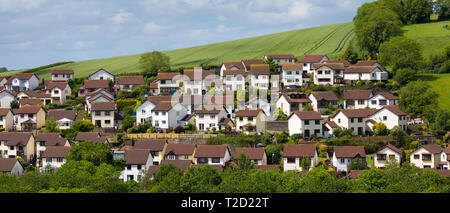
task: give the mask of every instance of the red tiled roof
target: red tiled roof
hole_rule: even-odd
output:
[[[199,145],[196,150],[195,153],[194,157],[196,158],[200,158],[204,157],[208,158],[209,157],[224,157],[228,149],[228,146],[224,145]]]
[[[274,59],[295,59],[295,56],[292,54],[267,54],[264,56],[268,57],[272,57]]]
[[[49,157],[54,158],[64,158],[68,155],[70,151],[70,147],[60,146],[50,146],[45,148],[47,149],[43,152],[42,157],[45,158]]]
[[[250,70],[249,75],[269,75],[270,73],[270,69],[269,64],[254,64],[250,65]]]
[[[0,158],[0,172],[11,172],[11,171],[14,167],[17,161],[17,159],[15,158]]]
[[[247,70],[250,70],[250,66],[253,64],[262,64],[263,62],[263,60],[259,59],[245,59],[241,61],[243,65],[244,65]]]
[[[373,66],[373,64],[377,63],[377,60],[370,60],[366,61],[358,61],[356,64],[356,66]]]
[[[121,85],[143,85],[144,83],[144,81],[143,76],[120,76],[118,80],[118,84]]]
[[[379,95],[378,94],[383,96],[384,97],[389,100],[396,100],[400,99],[396,96],[388,92],[376,92],[375,95]]]
[[[165,152],[165,156],[169,154],[171,152],[176,155],[191,155],[194,153],[196,146],[195,144],[167,144]]]
[[[387,145],[375,153],[375,154],[382,150],[386,148],[388,148],[397,153],[401,155],[402,154],[402,150],[401,150],[393,145],[391,144],[389,144]]]
[[[314,157],[316,153],[316,145],[314,144],[288,144],[290,145],[285,145],[283,151],[283,157],[303,157],[305,156]]]
[[[357,66],[354,65],[350,66],[345,69],[345,73],[347,74],[358,73],[370,73],[378,67],[374,66]]]
[[[285,71],[285,70],[290,71],[299,71],[303,70],[303,65],[301,64],[283,64],[282,66],[282,70]]]
[[[344,64],[344,67],[347,67],[352,65],[351,63],[346,60],[326,60],[322,63],[340,63]]]
[[[302,63],[320,63],[320,61],[327,55],[319,54],[315,55],[309,54],[307,54],[303,56],[300,61]]]
[[[46,80],[45,83],[45,88],[48,90],[50,90],[54,88],[58,88],[62,90],[64,90],[68,85],[69,84],[65,81],[56,81]]]
[[[91,105],[91,111],[114,111],[116,108],[116,106],[114,102],[92,102]]]
[[[0,132],[0,141],[8,141],[8,146],[26,146],[28,143],[31,137],[33,136],[32,133],[27,133],[9,132]]]
[[[387,105],[385,106],[381,109],[379,110],[386,109],[399,116],[403,116],[408,115],[400,109],[398,105]]]
[[[10,108],[0,108],[0,116],[5,116],[10,112],[11,112]]]
[[[361,157],[366,157],[366,154],[363,146],[334,146],[334,152],[337,158],[353,158],[359,155]]]
[[[172,109],[177,103],[178,102],[168,101],[160,101],[160,102],[156,104],[154,108],[153,107],[152,111],[168,111]]]
[[[235,67],[239,69],[244,69],[244,67],[242,63],[243,62],[223,62],[222,65],[224,65],[227,70],[232,68]]]
[[[258,114],[263,110],[259,108],[257,109],[255,109],[245,108],[240,110],[235,113],[236,117],[254,117],[258,116]]]
[[[133,149],[148,149],[152,151],[162,151],[166,145],[167,141],[164,139],[137,139],[133,147]]]
[[[13,113],[16,114],[35,114],[39,112],[41,110],[43,110],[41,106],[23,106],[18,109],[13,109]]]
[[[224,70],[223,72],[223,76],[239,76],[237,75],[245,76],[246,74],[245,70],[243,69],[234,69],[230,70]]]
[[[372,115],[378,111],[377,109],[341,109],[340,112],[342,112],[346,117],[351,118],[366,118]]]
[[[320,113],[313,111],[297,111],[293,113],[302,120],[321,120],[323,119],[320,114]]]
[[[367,100],[371,98],[373,94],[372,90],[346,90],[345,92],[344,90],[343,99],[346,100]]]
[[[109,85],[108,80],[85,80],[84,83],[84,88],[87,89],[95,89],[99,88],[108,89],[109,87]]]
[[[52,70],[51,72],[52,76],[54,74],[74,74],[74,70],[72,69],[54,69],[56,70]]]
[[[282,93],[282,95],[286,100],[289,103],[311,103],[311,100],[307,97],[305,93],[299,92],[291,92],[287,93]]]
[[[38,80],[39,78],[33,73],[18,73],[10,77],[6,83],[4,83],[8,85],[12,84],[13,79],[18,78],[16,79],[23,80],[30,80],[34,75]]]
[[[147,162],[148,158],[150,154],[150,150],[126,150],[125,153],[124,160],[125,160],[127,165],[145,165]]]
[[[173,72],[169,73],[158,73],[157,78],[159,80],[176,80],[180,79],[180,73],[176,72]]]
[[[77,114],[76,110],[49,110],[47,117],[48,119],[52,118],[56,120],[60,120],[65,118],[71,120],[75,121]]]
[[[443,151],[442,147],[441,147],[437,144],[426,144],[428,145],[423,145],[422,148],[426,149],[428,151],[433,154],[437,154],[442,152]]]
[[[203,80],[207,78],[215,79],[215,71],[213,70],[199,70],[189,69],[185,69],[184,72],[184,79],[187,80]]]
[[[342,63],[314,63],[314,69],[319,69],[320,67],[325,66],[333,70],[344,70],[345,68],[344,64]]]
[[[236,148],[235,152],[233,154],[233,158],[236,159],[240,156],[241,153],[247,156],[249,160],[262,160],[264,156],[265,152],[265,149],[263,148]]]
[[[335,93],[328,91],[324,91],[322,92],[311,92],[310,96],[311,95],[315,97],[314,98],[318,101],[322,100],[331,101],[337,101],[339,100]]]

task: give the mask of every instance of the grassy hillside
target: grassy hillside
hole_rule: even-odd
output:
[[[429,82],[435,92],[436,91],[439,95],[439,107],[442,109],[450,109],[450,73],[446,74],[421,74],[417,76],[416,77],[416,78],[424,81]]]
[[[218,65],[223,61],[238,61],[242,59],[261,58],[267,53],[292,53],[299,57],[306,53],[323,53],[332,58],[336,58],[342,53],[349,42],[354,37],[353,26],[352,22],[291,31],[225,42],[180,49],[163,51],[171,57],[171,63],[173,68],[184,67],[193,67],[201,64]],[[75,70],[75,77],[84,77],[97,70],[103,68],[113,73],[139,72],[138,62],[140,54],[132,55],[77,62],[45,69],[42,69],[35,72],[40,78],[50,79],[50,69],[55,69],[70,68]],[[440,52],[450,40],[450,30],[442,28],[445,24],[450,25],[450,21],[438,22],[405,26],[403,29],[405,32],[405,36],[418,40],[423,47],[423,52],[426,57],[431,54]],[[8,76],[22,71],[11,71],[0,74],[2,76]]]

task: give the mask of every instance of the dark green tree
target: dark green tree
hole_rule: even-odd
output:
[[[161,52],[155,51],[151,52],[142,54],[140,58],[139,63],[141,69],[141,73],[147,77],[154,76],[156,76],[158,72],[169,72],[170,70],[170,57],[165,54]]]
[[[405,87],[401,88],[399,96],[400,96],[399,105],[402,110],[407,113],[412,114],[422,114],[427,107],[429,106],[433,107],[437,107],[438,99],[439,95],[434,91],[431,88],[430,84],[420,81],[415,81],[408,83]]]
[[[399,68],[395,73],[394,80],[403,85],[404,85],[413,80],[416,73],[416,71],[410,68]]]
[[[84,141],[86,142],[80,142],[75,145],[71,147],[69,155],[66,157],[68,161],[72,160],[73,161],[81,161],[83,160],[91,162],[95,165],[97,166],[103,163],[110,164],[114,164],[113,156],[110,149],[108,144],[104,143],[93,144],[93,143],[89,141]],[[117,169],[123,169],[123,167],[119,168]]]
[[[378,59],[380,63],[384,66],[391,66],[395,76],[397,70],[401,68],[407,68],[416,69],[423,63],[423,59],[421,53],[421,46],[414,40],[404,37],[394,37],[380,46],[380,50]]]
[[[94,128],[94,126],[91,121],[85,120],[79,120],[75,122],[72,127],[73,130],[79,132],[89,132],[93,130]]]

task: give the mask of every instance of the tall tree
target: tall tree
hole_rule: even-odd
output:
[[[170,57],[161,52],[156,51],[152,51],[154,52],[145,53],[141,55],[139,62],[142,74],[146,76],[147,77],[152,76],[156,76],[158,72],[166,72],[170,71]]]
[[[407,68],[416,69],[421,66],[423,62],[423,58],[421,54],[421,46],[414,40],[404,37],[395,37],[384,43],[380,46],[379,61],[383,66],[391,66],[395,76],[395,70],[402,68]]]
[[[450,18],[450,0],[436,0],[435,5],[435,12],[439,15],[438,19],[441,20],[446,20]]]
[[[412,114],[422,114],[426,108],[430,106],[433,107],[437,107],[437,103],[438,103],[437,99],[439,95],[435,91],[431,90],[431,86],[425,82],[419,81],[409,82],[405,87],[401,88],[399,96],[400,96],[399,106],[407,113]]]

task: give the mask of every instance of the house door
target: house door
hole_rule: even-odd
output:
[[[363,128],[362,127],[358,127],[358,135],[363,135]]]
[[[310,130],[305,130],[304,133],[304,137],[310,137]]]
[[[95,123],[96,127],[101,127],[101,120],[96,120]]]

